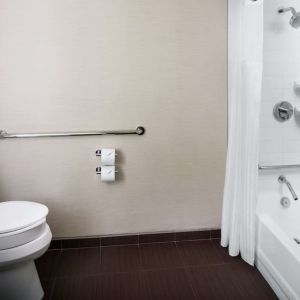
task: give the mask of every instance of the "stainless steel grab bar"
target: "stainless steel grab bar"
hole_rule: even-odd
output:
[[[266,165],[258,165],[258,169],[261,170],[268,170],[283,169],[287,169],[300,168],[300,164],[295,164],[291,165],[268,165],[270,166]]]
[[[145,128],[141,126],[140,126],[133,130],[122,130],[100,131],[94,131],[72,132],[63,132],[41,133],[8,133],[4,131],[0,131],[0,139],[13,138],[28,138],[49,137],[57,137],[78,136],[87,136],[108,135],[143,135],[145,132]]]
[[[285,176],[281,175],[282,176],[279,176],[278,180],[280,183],[284,183],[286,184],[288,188],[291,193],[294,200],[298,200],[298,197],[289,181],[287,180]]]

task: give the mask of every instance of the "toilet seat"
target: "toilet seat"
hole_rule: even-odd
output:
[[[47,223],[43,223],[43,228],[39,237],[23,245],[16,247],[8,249],[2,250],[0,252],[0,268],[23,261],[28,260],[33,260],[42,255],[48,248],[51,241],[52,235],[49,227]]]
[[[44,229],[46,220],[46,216],[48,213],[48,208],[41,204],[33,202],[19,201],[0,202],[0,251],[2,250],[20,246],[30,242],[39,237]]]
[[[44,205],[39,203],[26,201],[9,201],[0,203],[0,234],[6,233],[24,228],[36,223],[42,219],[46,218],[48,212],[48,208]]]
[[[44,254],[47,250],[50,244],[52,237],[51,231],[46,221],[46,217],[48,213],[48,208],[41,204],[31,202],[19,201],[21,202],[13,201],[0,203],[0,299],[39,300],[43,298],[44,294],[34,260]]]
[[[11,248],[20,246],[29,242],[39,237],[46,223],[46,219],[43,219],[37,223],[30,226],[16,231],[12,231],[8,233],[0,234],[0,251],[2,250],[9,249]]]

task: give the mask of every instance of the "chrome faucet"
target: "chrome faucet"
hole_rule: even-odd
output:
[[[285,183],[290,191],[294,200],[298,200],[298,197],[290,183],[286,178],[284,175],[280,175],[282,176],[279,176],[278,181],[281,183]]]

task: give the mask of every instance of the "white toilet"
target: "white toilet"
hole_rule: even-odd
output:
[[[46,217],[48,213],[48,208],[44,205],[34,202],[18,201],[0,202],[0,300],[39,300],[43,298],[44,294],[35,265],[34,260],[44,254],[48,248],[52,237],[51,231],[46,221]]]

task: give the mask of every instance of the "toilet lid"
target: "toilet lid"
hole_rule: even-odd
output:
[[[45,205],[33,202],[23,201],[9,201],[0,203],[0,234],[18,230],[29,226],[37,222],[46,217],[48,213],[48,209]]]

